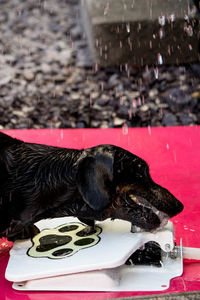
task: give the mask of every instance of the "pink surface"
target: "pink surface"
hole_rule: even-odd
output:
[[[193,127],[150,128],[131,128],[126,135],[119,129],[73,129],[59,130],[53,129],[45,130],[10,130],[4,132],[12,136],[28,142],[42,143],[57,146],[80,149],[106,143],[118,145],[134,153],[147,161],[150,167],[151,174],[154,180],[168,189],[183,203],[185,207],[183,213],[172,219],[176,229],[176,238],[178,243],[182,236],[183,242],[183,246],[194,247],[200,247],[199,213],[200,209],[200,138],[200,125]],[[8,256],[0,256],[0,299],[32,299],[69,299],[104,299],[143,294],[139,293],[124,292],[120,293],[84,293],[72,292],[46,293],[33,292],[25,293],[12,290],[11,284],[4,279],[5,268],[7,264]],[[164,292],[174,292],[200,290],[200,263],[184,262],[184,275],[171,281],[170,288]]]

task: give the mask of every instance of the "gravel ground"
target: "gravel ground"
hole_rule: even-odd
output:
[[[15,0],[1,0],[0,29],[0,129],[45,128],[94,128],[161,126],[188,125],[200,124],[200,65],[196,64],[184,66],[162,66],[158,68],[131,68],[127,67],[100,69],[96,64],[92,65],[85,35],[81,29],[78,0],[61,0],[57,1],[29,0],[25,1]]]

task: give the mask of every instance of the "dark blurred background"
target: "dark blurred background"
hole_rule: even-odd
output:
[[[199,63],[175,66],[139,67],[140,66],[128,67],[124,66],[110,68],[101,68],[92,62],[81,20],[78,0],[40,1],[29,0],[25,1],[15,0],[0,0],[0,129],[33,128],[96,128],[160,126],[191,125],[200,124],[200,67]]]

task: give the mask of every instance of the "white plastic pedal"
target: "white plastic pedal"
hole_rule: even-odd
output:
[[[162,230],[155,234],[146,232],[134,233],[130,232],[131,226],[129,222],[118,220],[113,221],[107,220],[97,224],[103,231],[99,234],[100,240],[96,245],[83,249],[70,256],[58,259],[52,259],[45,257],[35,258],[27,255],[27,251],[32,245],[31,240],[19,241],[15,242],[14,246],[10,253],[10,257],[5,276],[7,280],[14,282],[13,287],[18,290],[30,290],[81,291],[160,291],[168,288],[170,279],[181,275],[183,271],[182,256],[182,252],[173,260],[168,254],[163,261],[163,267],[126,265],[124,264],[131,254],[146,243],[150,241],[156,241],[166,253],[172,251],[174,244],[173,226],[171,222]],[[80,222],[75,218],[68,217],[49,220],[43,220],[37,223],[40,230],[57,227],[63,224],[74,222]]]

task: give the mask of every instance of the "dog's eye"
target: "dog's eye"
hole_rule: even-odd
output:
[[[134,201],[136,203],[137,203],[137,199],[133,194],[129,194],[129,196],[133,202]]]

